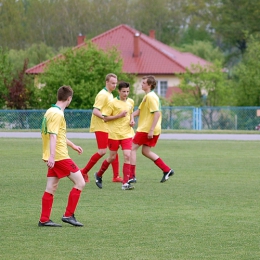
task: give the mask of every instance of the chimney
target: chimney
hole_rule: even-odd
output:
[[[155,39],[155,30],[150,30],[149,35],[150,38]]]
[[[77,41],[77,45],[79,45],[83,43],[84,43],[85,39],[85,35],[84,37],[81,33],[78,35]]]
[[[138,57],[140,56],[140,52],[139,43],[140,33],[136,32],[138,33],[135,33],[134,38],[134,50],[133,57]]]

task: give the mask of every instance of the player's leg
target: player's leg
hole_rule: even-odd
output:
[[[121,145],[123,153],[124,158],[123,171],[123,180],[122,189],[125,190],[130,190],[135,188],[129,183],[128,184],[130,177],[130,161],[132,145],[132,138],[128,138],[126,139],[121,140]]]
[[[50,220],[50,216],[51,214],[55,191],[56,191],[58,186],[59,178],[52,176],[54,177],[47,177],[47,183],[45,191],[43,194],[42,199],[42,206],[40,220],[38,225],[41,226],[57,227],[61,227],[61,225],[55,223]]]
[[[89,181],[88,173],[92,168],[99,160],[102,157],[106,154],[108,143],[108,133],[102,132],[97,131],[96,133],[95,131],[96,140],[98,148],[98,151],[94,154],[92,155],[90,159],[86,165],[83,169],[81,169],[82,174],[86,182],[90,182]]]
[[[132,183],[136,182],[136,160],[137,150],[139,149],[140,145],[138,144],[133,143],[132,146],[131,152],[130,156],[129,179],[128,183]]]
[[[108,158],[104,160],[98,172],[95,173],[96,186],[97,185],[101,190],[102,186],[102,177],[105,172],[109,166],[115,159],[117,155],[117,151],[119,147],[119,142],[120,141],[116,140],[109,139],[108,142],[109,150],[110,148],[109,156]]]
[[[112,164],[113,175],[112,182],[122,182],[123,180],[120,176],[120,168],[119,157],[117,153],[115,160],[112,161],[111,166]]]
[[[158,155],[151,151],[151,147],[147,146],[148,145],[143,145],[142,150],[142,154],[146,157],[153,161],[157,167],[159,167],[163,172],[163,176],[161,180],[161,182],[164,182],[169,179],[169,177],[173,175],[174,173],[174,171],[166,164],[165,163]]]
[[[77,221],[74,215],[76,208],[80,198],[81,193],[85,185],[85,181],[82,175],[80,170],[75,171],[77,172],[71,172],[69,176],[68,177],[74,184],[74,185],[70,192],[68,197],[68,201],[67,205],[66,210],[62,218],[62,221],[66,223],[68,223],[75,226],[82,226],[84,225]]]

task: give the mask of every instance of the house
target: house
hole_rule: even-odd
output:
[[[134,29],[127,25],[122,24],[91,39],[98,47],[104,50],[115,46],[121,54],[123,61],[123,71],[129,73],[137,75],[137,80],[135,86],[137,93],[142,93],[141,86],[141,78],[145,75],[154,75],[158,81],[156,91],[160,96],[168,98],[175,92],[181,91],[178,87],[180,80],[177,74],[180,73],[185,73],[186,68],[191,68],[191,64],[199,64],[202,66],[208,65],[207,61],[190,53],[183,53],[157,40],[155,36],[155,31],[151,29],[149,36],[142,33]],[[45,67],[49,60],[28,69],[25,73],[29,74],[36,74],[43,73]],[[78,39],[78,45],[73,49],[81,48],[86,46],[85,37],[79,34]],[[62,55],[59,55],[54,58],[58,58]]]

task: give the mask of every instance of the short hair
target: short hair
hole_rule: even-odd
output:
[[[66,101],[68,98],[69,97],[71,96],[72,98],[73,94],[73,91],[71,87],[69,86],[62,86],[58,89],[57,94],[57,100],[60,101]]]
[[[110,73],[106,75],[105,80],[106,82],[110,80],[111,77],[113,77],[117,79],[117,75],[113,74],[114,73]]]
[[[141,79],[147,79],[147,83],[150,87],[151,86],[152,91],[154,88],[155,90],[156,84],[157,84],[154,76],[150,75],[146,76],[145,76]]]
[[[121,90],[123,88],[129,88],[130,86],[131,85],[127,82],[121,81],[123,82],[120,82],[118,86],[118,90]]]

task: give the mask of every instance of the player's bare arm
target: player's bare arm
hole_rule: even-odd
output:
[[[161,115],[160,111],[156,111],[152,114],[154,114],[154,116],[152,124],[150,130],[148,134],[148,138],[153,138],[153,135],[155,127]]]
[[[67,145],[73,149],[73,150],[77,151],[79,155],[83,153],[83,149],[79,146],[76,145],[68,139],[67,140]]]
[[[50,134],[50,154],[49,158],[47,162],[47,166],[50,168],[53,168],[55,163],[56,146],[57,140],[57,135],[55,134]]]
[[[127,111],[123,111],[117,115],[112,116],[108,116],[104,115],[104,121],[106,122],[121,118],[126,116],[127,115]]]
[[[104,117],[99,109],[95,108],[94,108],[92,112],[94,115],[101,119],[104,119]]]

